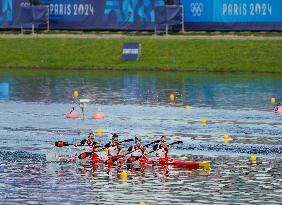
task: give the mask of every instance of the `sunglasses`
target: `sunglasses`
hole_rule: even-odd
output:
[[[168,142],[165,140],[161,140],[161,142]]]

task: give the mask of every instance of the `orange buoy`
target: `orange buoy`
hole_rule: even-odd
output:
[[[274,108],[274,112],[280,114],[282,114],[282,105],[278,105]]]
[[[66,113],[66,118],[71,119],[77,119],[79,116],[78,112],[74,110],[74,106],[71,111],[70,109],[70,111]]]
[[[97,111],[92,114],[92,119],[104,119],[105,116],[103,112],[101,111]]]

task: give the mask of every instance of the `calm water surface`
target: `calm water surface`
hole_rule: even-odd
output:
[[[274,105],[270,101],[272,96],[282,103],[281,74],[220,74],[198,73],[147,72],[73,71],[22,70],[0,70],[0,204],[137,204],[141,201],[152,204],[282,204],[282,116],[273,112]],[[108,142],[112,133],[117,132],[122,140],[140,135],[145,144],[157,139],[162,135],[167,135],[170,142],[181,139],[185,144],[174,146],[171,150],[171,154],[174,158],[186,160],[211,161],[211,171],[200,170],[190,171],[169,167],[148,166],[143,169],[110,168],[104,165],[94,166],[80,163],[46,162],[46,156],[50,151],[66,155],[74,155],[83,152],[78,148],[54,148],[54,142],[60,140],[72,143],[83,139],[91,131],[95,131],[99,128],[103,130],[103,136],[96,138],[101,145]],[[73,90],[79,90],[79,98],[90,98],[91,102],[86,109],[86,120],[69,120],[65,118],[66,112],[73,106],[79,110],[72,97]],[[98,109],[103,110],[106,116],[102,121],[91,120],[91,114]],[[119,178],[122,170],[128,171],[128,180],[124,181]],[[258,159],[256,164],[250,164],[248,160],[250,155],[256,155]],[[226,132],[231,136],[230,144],[224,144],[223,137]],[[176,99],[174,103],[170,103],[168,98],[171,93],[175,94]],[[185,105],[191,106],[191,110],[184,110]],[[208,124],[202,125],[201,120],[206,119]],[[125,144],[125,149],[130,144]]]

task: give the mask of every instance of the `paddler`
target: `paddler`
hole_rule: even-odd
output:
[[[166,158],[168,157],[169,145],[167,143],[167,138],[164,136],[163,135],[160,139],[160,142],[153,147],[153,150],[156,151],[156,157],[157,159],[162,158]]]
[[[279,108],[281,105],[282,104],[278,103],[277,104],[274,109],[275,112],[277,112]]]
[[[107,144],[106,143],[105,148],[109,149],[108,150],[108,153],[107,154],[109,158],[118,156],[122,147],[120,143],[119,142],[118,136],[115,132],[112,136],[112,137],[111,141]]]
[[[131,156],[128,158],[127,162],[129,162],[129,163],[137,160],[141,158],[143,155],[146,149],[146,147],[142,145],[141,140],[141,138],[136,136],[135,139],[135,144],[133,146],[129,147],[127,151],[124,154],[124,156],[129,154],[130,152]]]
[[[74,146],[87,146],[90,148],[88,149],[93,149],[93,151],[96,151],[97,147],[97,142],[95,141],[95,137],[93,133],[91,132],[90,132],[86,139],[81,140],[80,143],[74,144]]]

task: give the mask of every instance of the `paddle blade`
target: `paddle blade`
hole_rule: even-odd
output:
[[[183,141],[176,141],[172,143],[169,145],[179,144],[183,144]]]
[[[85,153],[81,153],[78,157],[80,159],[84,159],[88,157],[93,153],[91,152],[83,152]]]
[[[55,141],[55,146],[59,147],[68,146],[69,144],[65,142],[61,141],[57,141],[56,143]]]
[[[160,141],[161,140],[158,140],[154,141],[150,143],[145,145],[145,147],[147,147],[153,144],[159,143]]]
[[[128,140],[124,140],[118,143],[128,142],[135,141],[132,139],[126,139]]]
[[[105,165],[109,165],[107,164],[112,165],[114,163],[113,159],[111,158],[107,160],[104,162]]]
[[[135,156],[131,156],[131,157],[127,159],[127,163],[134,163],[134,162],[139,160],[142,156],[137,156],[139,157]]]
[[[110,159],[109,158],[106,162],[105,160],[105,164],[112,164],[119,160],[120,159],[124,157],[124,155],[119,155],[115,156],[111,156]]]

